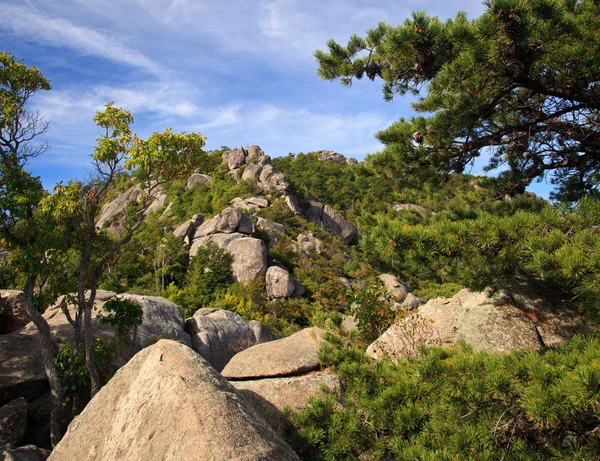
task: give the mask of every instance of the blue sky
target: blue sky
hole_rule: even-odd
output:
[[[109,100],[131,111],[135,118],[134,130],[142,137],[171,126],[176,131],[196,131],[207,137],[207,149],[258,143],[270,156],[329,149],[360,159],[381,147],[373,135],[402,116],[412,116],[410,101],[402,97],[388,104],[381,99],[381,84],[362,80],[348,89],[335,82],[322,81],[316,76],[317,66],[312,54],[318,48],[325,48],[328,39],[333,38],[343,43],[354,33],[363,34],[382,20],[396,26],[417,9],[444,18],[453,17],[459,9],[475,18],[484,10],[480,1],[458,0],[451,2],[428,1],[338,0],[328,1],[306,0],[224,1],[158,0],[0,0],[0,48],[38,67],[51,82],[52,91],[34,96],[31,106],[52,123],[49,135],[50,151],[34,161],[30,167],[50,189],[57,181],[84,177],[97,133],[91,117]]]

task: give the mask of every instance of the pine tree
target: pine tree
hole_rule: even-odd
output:
[[[376,135],[385,145],[381,163],[397,176],[439,177],[450,172],[461,172],[476,158],[484,153],[490,155],[489,168],[508,167],[502,175],[503,191],[513,195],[521,191],[534,180],[550,175],[557,186],[555,197],[572,201],[600,187],[600,65],[600,25],[599,2],[595,0],[487,0],[485,12],[477,20],[469,21],[465,13],[458,13],[455,19],[443,22],[420,11],[395,28],[383,23],[368,32],[365,38],[353,35],[345,48],[331,39],[328,43],[329,52],[315,51],[321,78],[331,80],[340,79],[344,86],[364,77],[382,79],[384,100],[408,93],[422,96],[414,106],[415,110],[433,115],[402,119]]]

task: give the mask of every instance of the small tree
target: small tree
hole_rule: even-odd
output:
[[[386,146],[383,152],[370,160],[390,178],[433,177],[453,172],[460,173],[480,155],[490,154],[489,169],[505,166],[509,169],[500,176],[504,182],[503,192],[514,193],[522,191],[532,180],[541,180],[549,174],[558,187],[555,197],[572,201],[600,188],[600,67],[600,19],[597,0],[487,0],[484,15],[470,22],[465,13],[458,13],[455,19],[443,22],[422,12],[413,13],[412,18],[395,28],[383,23],[368,32],[366,38],[353,35],[345,48],[331,39],[328,43],[329,52],[317,51],[315,55],[319,63],[319,76],[329,80],[339,79],[347,86],[356,78],[382,79],[384,98],[389,101],[396,95],[411,93],[422,97],[412,106],[416,111],[431,114],[397,122],[376,135]]]

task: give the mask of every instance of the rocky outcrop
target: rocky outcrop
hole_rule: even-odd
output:
[[[195,214],[192,218],[184,223],[177,226],[173,231],[173,235],[183,239],[185,243],[189,244],[193,238],[195,232],[198,226],[200,226],[204,221],[204,215],[200,214]]]
[[[269,202],[267,198],[263,197],[251,197],[244,199],[237,197],[230,201],[232,207],[242,210],[249,210],[265,208],[269,206]]]
[[[242,283],[265,276],[267,269],[266,247],[263,241],[255,238],[246,237],[234,240],[228,244],[226,248],[233,256],[232,268],[233,278],[237,281]]]
[[[297,238],[297,244],[295,248],[299,255],[299,256],[308,258],[313,254],[320,254],[323,247],[323,243],[317,238],[313,236],[312,232],[308,231],[307,233],[303,234],[299,234]]]
[[[228,459],[261,460],[297,460],[297,456],[246,400],[199,355],[185,346],[172,341],[161,341],[139,353],[110,380],[71,424],[65,436],[51,454],[49,460],[159,460],[172,461],[186,459],[222,460]]]
[[[396,277],[392,275],[388,274],[382,274],[378,276],[380,280],[383,284],[386,291],[395,302],[402,303],[406,299],[410,291],[407,285]]]
[[[333,151],[329,151],[325,150],[326,151],[320,151],[318,154],[318,159],[322,161],[328,161],[340,164],[345,163],[346,163],[346,159],[345,156],[339,153]]]
[[[259,344],[279,339],[279,336],[273,333],[264,325],[260,322],[255,320],[251,320],[253,321],[248,322],[249,327],[253,330],[256,340],[256,344]]]
[[[294,411],[300,410],[306,406],[310,398],[318,396],[322,387],[326,386],[333,391],[339,391],[340,387],[339,379],[329,370],[310,372],[305,375],[262,379],[246,381],[232,381],[231,384],[245,397],[250,401],[255,408],[265,419],[277,433],[284,434],[286,429],[286,420],[283,414],[284,409],[288,408]]]
[[[291,297],[295,289],[295,279],[286,269],[276,266],[272,266],[267,270],[265,279],[266,283],[267,296],[272,299],[277,298],[287,298]]]
[[[248,234],[252,234],[252,224],[250,216],[246,213],[234,208],[226,208],[219,214],[214,217],[203,222],[197,229],[194,235],[194,239],[204,237],[212,234],[229,233],[238,232]]]
[[[578,320],[569,315],[526,309],[516,303],[507,294],[499,294],[490,298],[488,292],[472,292],[464,288],[451,299],[432,299],[416,311],[391,327],[377,340],[368,347],[367,354],[376,359],[386,355],[393,356],[417,354],[420,345],[453,345],[462,340],[473,346],[474,350],[481,350],[493,352],[504,352],[523,349],[539,349],[545,346],[555,346],[565,341],[579,331]]]
[[[241,380],[285,376],[298,374],[319,369],[320,365],[317,355],[317,351],[322,341],[321,337],[323,330],[315,327],[305,329],[288,337],[278,340],[256,345],[235,355],[223,370],[222,374],[229,379]]]
[[[199,185],[203,185],[207,183],[212,179],[210,175],[198,173],[194,173],[188,178],[187,185],[187,189],[190,189],[199,184]]]
[[[23,329],[0,337],[0,406],[18,397],[23,397],[30,402],[42,394],[47,387],[47,381],[42,362],[39,346],[39,334],[33,323],[29,323]],[[183,309],[164,298],[125,294],[123,297],[135,300],[143,306],[143,322],[137,329],[135,340],[129,350],[118,351],[122,361],[127,359],[134,352],[155,342],[157,338],[166,338],[180,341],[187,345],[191,345],[190,339],[184,329]],[[72,341],[73,330],[60,307],[56,305],[46,310],[43,316],[48,322],[53,338],[59,343]],[[104,301],[116,293],[99,291],[92,315],[93,327],[97,336],[109,338],[115,336],[109,326],[100,327],[95,320],[98,314],[102,312]],[[71,316],[75,312],[73,306],[68,306]]]
[[[13,290],[0,290],[0,335],[6,334],[21,329],[29,322],[29,318],[26,312],[23,295],[23,291]]]
[[[25,436],[27,417],[27,402],[24,398],[20,397],[1,407],[0,408],[0,448],[6,447],[11,448],[15,448],[20,446]]]
[[[199,354],[218,371],[221,371],[235,354],[254,345],[257,341],[254,330],[237,314],[226,310],[209,308],[202,308],[195,312],[192,318],[186,320],[185,331],[190,335],[193,349]]]
[[[323,209],[322,220],[322,225],[330,231],[334,235],[340,235],[345,244],[350,244],[356,239],[358,232],[355,226],[345,219],[345,217],[338,211],[326,204]]]
[[[257,229],[263,232],[268,235],[267,249],[273,248],[278,242],[286,233],[285,227],[283,225],[264,218],[259,217],[257,218],[256,227]]]

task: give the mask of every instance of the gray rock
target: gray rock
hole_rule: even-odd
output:
[[[299,234],[297,238],[298,245],[297,248],[300,251],[304,252],[307,257],[313,254],[320,254],[322,250],[323,244],[318,238],[314,237],[312,233],[309,231],[305,234]]]
[[[187,189],[191,189],[192,188],[198,184],[203,185],[207,183],[212,179],[210,175],[203,174],[199,173],[194,173],[188,178],[187,185]]]
[[[294,290],[292,294],[293,299],[294,298],[300,298],[304,295],[305,291],[305,287],[303,285],[298,279],[294,278]]]
[[[265,165],[262,170],[259,176],[259,180],[261,183],[265,183],[269,178],[269,177],[275,173],[275,170],[272,165]]]
[[[286,204],[291,211],[296,215],[301,216],[303,215],[303,211],[301,207],[299,206],[299,202],[297,197],[289,193],[284,195],[285,200]]]
[[[352,286],[350,282],[347,278],[343,277],[339,277],[338,279],[346,289],[350,291],[352,290]]]
[[[230,170],[227,174],[233,179],[238,183],[240,182],[241,178],[241,170],[239,169],[232,169],[234,170]]]
[[[212,243],[222,249],[226,249],[227,247],[232,241],[246,237],[246,234],[236,233],[229,234],[214,234],[204,237],[193,240],[190,250],[190,257],[196,256],[198,249]]]
[[[286,338],[256,345],[235,355],[223,370],[222,375],[229,379],[252,379],[285,376],[320,369],[320,364],[318,360],[317,351],[322,341],[321,336],[324,330],[315,327],[305,329]]]
[[[320,151],[318,155],[318,159],[322,161],[329,161],[340,164],[346,162],[346,158],[341,154],[333,151]]]
[[[256,344],[259,344],[275,340],[280,339],[279,336],[270,331],[267,327],[260,322],[256,320],[251,320],[248,324],[253,331],[256,339]]]
[[[241,179],[245,181],[249,181],[252,182],[257,181],[260,174],[263,168],[262,166],[255,163],[249,163],[244,169]]]
[[[29,322],[29,318],[26,312],[24,301],[23,292],[16,290],[0,290],[0,335],[6,334],[21,329]]]
[[[157,192],[155,196],[153,197],[152,201],[146,210],[146,214],[149,215],[160,210],[160,209],[165,207],[166,202],[167,198],[166,194],[162,192]]]
[[[9,461],[45,461],[49,456],[51,452],[48,450],[32,445],[26,445],[21,447],[13,449],[5,450],[0,450],[0,460]]]
[[[253,233],[253,224],[252,219],[248,213],[245,212],[241,215],[239,223],[236,229],[236,232],[245,234],[250,235]]]
[[[267,270],[267,265],[266,248],[263,241],[252,237],[246,237],[231,241],[226,248],[233,255],[232,270],[234,279],[239,282],[246,282],[264,276]]]
[[[269,175],[265,181],[262,181],[262,186],[264,190],[272,192],[275,191],[281,192],[286,191],[289,187],[289,183],[286,178],[283,174],[278,172],[274,172],[273,174]],[[262,172],[261,175],[262,178]]]
[[[358,329],[358,322],[353,315],[349,315],[345,317],[344,316],[344,320],[342,322],[341,327],[346,330],[349,331],[354,331]]]
[[[285,226],[267,219],[259,217],[256,224],[257,229],[267,234],[269,238],[268,237],[267,248],[268,250],[272,248],[277,244],[281,237],[285,236]]]
[[[420,214],[422,215],[428,213],[428,211],[426,208],[419,206],[415,204],[406,203],[406,204],[395,203],[394,205],[393,203],[393,210],[399,212],[403,211],[414,210]]]
[[[251,197],[246,199],[245,198],[245,202],[258,208],[265,208],[269,206],[269,202],[267,198],[265,197]]]
[[[354,158],[346,158],[346,163],[349,164],[358,164],[358,161]]]
[[[253,329],[237,314],[226,310],[209,308],[202,308],[195,312],[192,318],[188,319],[185,324],[185,330],[191,336],[192,348],[213,366],[217,371],[221,371],[224,367],[235,354],[255,344],[256,338]]]
[[[346,220],[342,214],[328,205],[326,205],[323,210],[322,221],[323,226],[328,229],[331,234],[341,236],[344,243],[349,244],[356,239],[358,233],[356,228],[353,224]]]
[[[259,157],[257,163],[258,164],[262,166],[271,165],[271,160],[270,156],[266,155],[265,156]]]
[[[185,346],[172,341],[161,341],[140,352],[109,381],[71,424],[65,436],[48,458],[53,461],[74,460],[102,461],[107,460],[156,460],[173,461],[194,458],[208,460],[298,460],[297,456],[243,397],[198,354]]]
[[[192,238],[195,231],[196,227],[195,223],[191,220],[189,220],[177,226],[173,231],[173,236],[183,239],[188,238]]]
[[[410,291],[407,285],[396,277],[392,275],[388,274],[382,274],[378,276],[380,280],[383,284],[385,289],[392,299],[400,303],[402,303],[410,292]]]
[[[261,148],[259,146],[255,145],[249,145],[247,149],[248,155],[247,161],[250,162],[255,162],[265,155]]]
[[[250,401],[259,414],[261,414],[276,432],[283,435],[286,428],[286,420],[283,412],[286,407],[296,412],[305,407],[311,397],[319,397],[322,386],[326,386],[333,391],[339,391],[340,385],[338,378],[329,370],[300,376],[262,379],[247,381],[232,381],[231,384],[245,397]]]
[[[317,223],[321,223],[323,215],[324,206],[321,202],[313,201],[306,200],[301,204],[304,209],[304,216],[308,221]]]
[[[133,186],[122,193],[102,207],[99,218],[96,225],[99,229],[105,229],[109,232],[118,234],[122,231],[125,220],[125,213],[128,202],[137,201],[142,192],[141,188],[138,186]]]
[[[272,299],[275,298],[290,298],[294,292],[295,286],[294,277],[285,269],[277,266],[273,266],[268,268],[265,279],[266,283],[266,289],[268,297]]]
[[[464,288],[451,299],[433,299],[418,309],[416,313],[406,317],[389,328],[379,339],[369,346],[367,353],[374,358],[385,356],[415,355],[422,344],[435,345],[452,345],[462,340],[473,346],[475,351],[504,352],[523,349],[540,349],[544,344],[540,329],[546,326],[559,333],[560,338],[559,342],[563,342],[576,333],[577,328],[561,329],[554,328],[557,324],[573,326],[573,320],[562,315],[546,312],[539,315],[538,322],[533,321],[528,313],[513,304],[510,299],[499,294],[494,297],[489,297],[487,292],[472,292]]]
[[[33,323],[29,323],[23,329],[0,337],[0,406],[18,397],[23,397],[30,401],[40,395],[48,387],[39,347],[39,333]],[[121,362],[129,357],[132,352],[152,344],[159,338],[179,340],[188,345],[192,343],[184,328],[183,312],[181,308],[165,298],[126,294],[121,296],[141,302],[143,310],[143,322],[137,329],[135,340],[130,348],[118,351]],[[51,333],[57,343],[72,341],[73,329],[58,304],[47,309],[43,315],[49,325]],[[92,323],[96,337],[113,338],[115,334],[109,326],[100,327],[96,321],[97,314],[102,313],[103,301],[115,293],[100,291],[96,300],[95,307],[92,311]],[[68,309],[73,318],[75,313],[75,308],[69,304]]]
[[[208,235],[220,233],[232,233],[236,231],[242,217],[242,212],[234,208],[226,208],[219,214],[203,223],[196,231],[194,235],[194,239],[207,236]]]
[[[418,308],[423,302],[422,300],[411,293],[408,293],[408,294],[402,303],[401,307],[404,309],[409,310],[413,310]]]
[[[20,397],[1,407],[0,408],[0,448],[4,447],[13,448],[20,446],[24,438],[26,429],[27,417],[27,402],[25,398]]]
[[[224,152],[222,156],[223,160],[223,163],[227,164],[230,170],[238,168],[244,165],[246,161],[246,157],[247,153],[245,151],[242,147],[238,147],[232,150]]]

